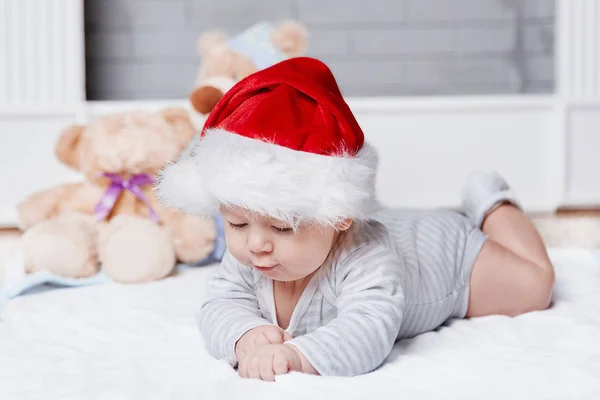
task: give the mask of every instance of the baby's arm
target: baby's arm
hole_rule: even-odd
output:
[[[303,357],[303,372],[310,372],[312,368],[321,375],[352,376],[367,373],[381,365],[390,352],[398,334],[402,318],[404,294],[401,284],[401,261],[392,250],[376,246],[370,249],[360,248],[337,265],[335,273],[337,284],[337,301],[338,315],[334,320],[313,332],[296,338],[285,343],[296,348]]]
[[[220,266],[209,282],[207,298],[200,310],[198,318],[201,333],[210,354],[214,357],[228,362],[234,367],[237,363],[235,349],[237,341],[248,331],[259,326],[274,325],[269,321],[261,317],[257,299],[254,290],[254,285],[252,271],[238,263],[230,253],[226,252]]]

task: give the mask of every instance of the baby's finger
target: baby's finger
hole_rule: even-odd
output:
[[[294,338],[290,335],[285,331],[284,331],[283,335],[283,339],[284,343],[288,341],[293,339]]]
[[[260,358],[254,353],[248,357],[252,357],[249,360],[247,373],[247,377],[249,378],[256,379],[260,379],[260,366],[259,368]]]
[[[263,334],[271,344],[282,344],[283,342],[283,333],[284,331],[277,327],[274,327],[274,329],[264,330]]]
[[[242,359],[238,364],[238,372],[239,376],[243,378],[247,378],[248,377],[247,372],[247,363],[245,359]]]
[[[289,372],[289,364],[287,359],[282,352],[278,352],[274,354],[273,363],[273,370],[276,375],[281,375],[285,374]]]
[[[267,381],[274,381],[275,375],[273,368],[273,355],[271,354],[265,353],[261,359],[259,364],[260,376],[262,380]]]
[[[263,333],[262,332],[259,336],[258,334],[254,341],[254,344],[255,348],[262,345],[271,344],[271,342],[269,338]]]
[[[246,352],[245,348],[238,348],[236,352],[236,357],[238,360],[238,362],[242,360],[246,356]]]

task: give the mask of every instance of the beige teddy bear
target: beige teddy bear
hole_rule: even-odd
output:
[[[202,59],[202,63],[197,75],[193,90],[189,97],[192,111],[191,116],[195,127],[200,131],[208,114],[222,97],[234,84],[251,74],[284,59],[305,55],[307,48],[307,30],[303,25],[291,20],[285,20],[275,26],[267,22],[263,22],[256,24],[237,35],[231,38],[219,31],[211,31],[203,34],[197,41],[198,51]]]
[[[55,149],[57,157],[69,166],[80,171],[86,179],[78,183],[64,184],[32,194],[18,205],[20,224],[23,233],[21,245],[25,270],[30,273],[45,270],[64,277],[79,278],[92,276],[101,268],[108,277],[117,282],[130,283],[157,280],[169,275],[178,261],[189,263],[204,259],[214,248],[217,231],[215,222],[184,214],[161,206],[155,195],[153,177],[189,143],[195,133],[186,110],[182,108],[170,108],[155,112],[124,112],[99,118],[86,126],[72,125],[62,132]]]

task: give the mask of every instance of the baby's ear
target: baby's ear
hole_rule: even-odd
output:
[[[339,231],[346,231],[352,226],[353,220],[350,218],[348,218],[343,221],[336,224],[336,229]]]
[[[61,161],[73,168],[79,170],[79,145],[82,134],[85,128],[83,125],[73,124],[62,131],[55,148],[55,154]]]

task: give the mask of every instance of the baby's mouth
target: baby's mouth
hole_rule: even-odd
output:
[[[262,272],[265,272],[270,271],[274,269],[279,265],[276,264],[274,265],[268,266],[254,265],[254,267],[258,270]]]

